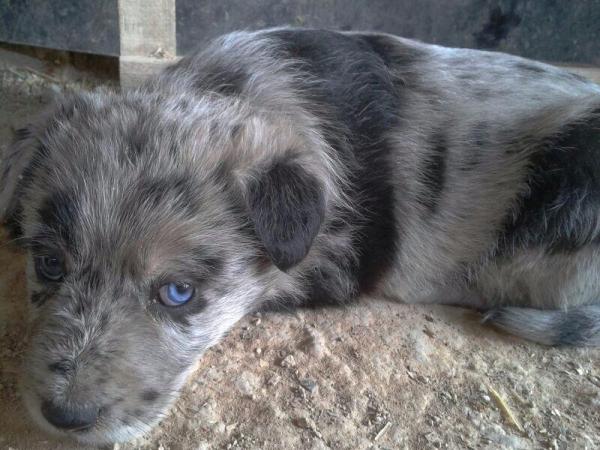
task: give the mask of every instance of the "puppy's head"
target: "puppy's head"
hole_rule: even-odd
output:
[[[182,97],[163,98],[149,93],[114,94],[101,91],[68,99],[30,128],[21,130],[3,161],[0,207],[29,252],[28,277],[32,318],[30,349],[26,359],[22,394],[33,418],[48,430],[69,434],[82,441],[98,443],[127,440],[150,429],[165,413],[204,350],[218,340],[242,316],[283,285],[293,291],[293,277],[284,273],[304,259],[320,226],[326,204],[321,181],[308,169],[315,161],[298,162],[298,145],[281,129],[268,140],[272,148],[291,145],[295,148],[271,154],[254,141],[266,139],[259,121],[243,116],[234,102],[220,99],[190,101]]]

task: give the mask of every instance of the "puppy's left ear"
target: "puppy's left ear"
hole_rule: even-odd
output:
[[[322,224],[325,210],[325,199],[322,185],[316,177],[305,170],[297,160],[284,160],[275,162],[248,179],[245,188],[246,204],[256,232],[274,265],[285,272],[305,258]]]
[[[0,221],[5,223],[14,237],[20,236],[20,229],[19,218],[21,211],[20,196],[27,181],[27,169],[31,164],[36,152],[39,152],[39,144],[34,135],[33,126],[22,128],[15,131],[14,139],[2,156],[0,175]]]

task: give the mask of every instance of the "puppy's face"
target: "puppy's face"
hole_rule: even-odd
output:
[[[127,440],[150,429],[164,415],[204,350],[215,342],[258,301],[280,271],[257,256],[255,227],[249,224],[248,203],[241,196],[223,162],[213,156],[210,163],[198,160],[200,142],[208,142],[182,99],[174,100],[180,111],[163,99],[125,98],[101,92],[67,101],[33,128],[22,130],[4,162],[2,202],[5,216],[13,220],[29,253],[28,276],[32,312],[31,347],[26,359],[23,394],[28,409],[38,423],[49,430],[74,436],[81,441],[98,443]],[[280,265],[287,266],[305,255],[309,246],[292,255],[282,247],[277,248]],[[252,191],[259,199],[263,188],[270,189],[265,181],[255,183]],[[269,208],[256,199],[250,208]],[[269,214],[263,210],[257,217],[268,222]],[[267,252],[277,246],[277,239],[271,239]]]

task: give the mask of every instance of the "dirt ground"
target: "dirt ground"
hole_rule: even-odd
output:
[[[113,449],[428,449],[432,448],[469,449],[600,449],[600,349],[554,349],[520,341],[480,325],[476,314],[458,308],[404,305],[368,299],[350,308],[252,316],[238,324],[221,344],[208,351],[171,413],[149,436],[132,443],[115,445]],[[30,450],[83,448],[71,441],[57,441],[32,425],[21,405],[17,388],[20,362],[24,349],[26,296],[24,282],[24,255],[0,234],[0,438],[0,449]],[[21,57],[15,63],[10,55],[0,51],[0,148],[6,147],[13,126],[21,125],[64,88],[95,83],[74,73]]]

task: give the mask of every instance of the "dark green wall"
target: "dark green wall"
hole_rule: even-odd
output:
[[[446,45],[499,50],[547,61],[600,65],[600,0],[177,0],[177,27],[178,53],[183,54],[213,37],[232,30],[244,28],[252,29],[282,25],[334,28],[348,30],[379,30]],[[115,55],[119,53],[117,0],[0,0],[0,41],[4,41],[94,53]]]
[[[117,0],[0,0],[0,41],[59,49],[110,55],[118,55],[120,46],[119,33]]]
[[[379,30],[445,45],[499,50],[548,61],[595,64],[600,66],[600,0],[286,0],[177,0],[177,23],[178,53],[185,53],[210,38],[230,30],[241,28],[255,29],[285,24],[353,30]]]

